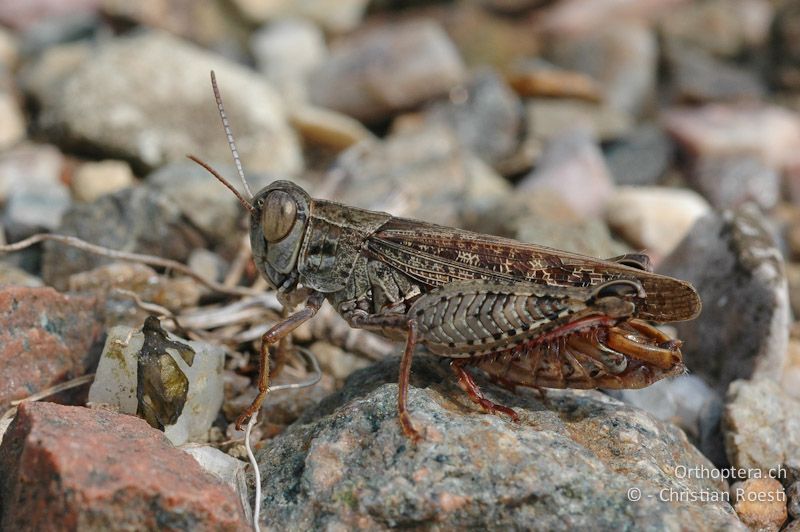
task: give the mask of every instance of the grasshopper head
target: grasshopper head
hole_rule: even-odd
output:
[[[252,200],[250,238],[255,262],[261,273],[276,288],[281,287],[291,276],[296,267],[298,257],[310,211],[311,198],[302,188],[288,181],[275,181],[257,193]]]

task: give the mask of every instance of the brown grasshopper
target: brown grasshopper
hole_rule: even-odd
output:
[[[369,329],[392,339],[405,339],[398,384],[398,414],[403,433],[415,440],[420,439],[406,407],[412,356],[419,343],[434,354],[451,359],[450,366],[470,398],[486,411],[518,417],[513,410],[485,398],[466,367],[476,366],[501,385],[555,388],[642,388],[663,378],[684,373],[679,340],[671,339],[650,324],[692,319],[699,314],[702,305],[695,289],[687,282],[653,273],[647,255],[631,254],[604,260],[493,236],[411,220],[310,197],[302,188],[288,181],[275,181],[248,200],[206,164],[191,156],[228,187],[250,213],[250,237],[255,264],[287,305],[305,301],[304,308],[271,328],[262,337],[257,397],[237,421],[237,428],[258,411],[269,389],[269,348],[315,315],[326,299],[351,327]],[[212,72],[214,91],[238,169],[240,165]]]

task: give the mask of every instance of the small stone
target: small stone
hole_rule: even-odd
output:
[[[600,102],[603,98],[603,90],[595,79],[583,73],[557,67],[541,59],[537,59],[515,63],[507,75],[507,79],[511,87],[522,97],[544,98],[569,98],[580,99],[592,102]]]
[[[778,532],[787,518],[786,498],[783,487],[777,480],[769,478],[749,479],[735,486],[734,493],[737,500],[734,507],[741,521],[752,530],[768,532]]]
[[[419,22],[390,26],[382,26],[347,39],[331,50],[330,58],[313,72],[310,81],[310,94],[312,103],[339,111],[365,122],[374,122],[389,118],[393,113],[412,108],[434,97],[445,94],[465,79],[465,67],[455,47],[441,28],[433,22]]]
[[[581,101],[568,99],[529,99],[526,104],[526,113],[528,129],[528,136],[543,141],[547,141],[565,132],[577,129],[589,129],[600,141],[609,141],[626,136],[632,128],[632,122],[629,115],[613,110],[608,107]]]
[[[305,0],[298,2],[283,0],[232,0],[232,2],[246,18],[256,23],[263,23],[273,19],[300,18],[311,20],[329,32],[336,34],[349,32],[357,27],[364,16],[369,0]]]
[[[588,219],[576,222],[564,221],[551,221],[537,212],[533,212],[515,219],[512,226],[516,227],[514,238],[523,242],[527,242],[562,250],[600,258],[607,258],[621,255],[631,251],[627,246],[613,239],[606,224],[600,219]],[[508,215],[508,211],[504,211],[497,209],[498,218],[504,218]]]
[[[664,132],[662,128],[652,124],[646,124],[636,128],[631,134],[621,139],[609,148],[606,154],[606,161],[615,182],[620,185],[634,185],[639,186],[656,185],[666,173],[672,161],[674,150],[670,139]]]
[[[0,23],[16,30],[27,30],[43,21],[67,17],[72,15],[88,13],[93,13],[98,9],[99,0],[4,0],[0,5]]]
[[[217,416],[223,401],[223,381],[222,376],[225,354],[224,348],[203,342],[185,340],[170,334],[168,339],[188,345],[194,350],[194,359],[191,367],[170,348],[166,351],[188,380],[188,392],[181,412],[175,423],[164,426],[164,435],[177,447],[189,441],[206,441],[209,428]],[[121,413],[137,415],[137,363],[145,336],[141,331],[121,326],[109,331],[88,399],[90,403],[111,405]]]
[[[334,379],[343,380],[356,370],[369,366],[371,362],[366,359],[347,352],[327,342],[319,341],[311,345],[310,349],[316,357],[321,369],[325,372],[333,376]]]
[[[666,47],[666,59],[671,77],[673,97],[680,103],[705,103],[715,101],[754,101],[763,98],[766,92],[763,82],[752,72],[721,61],[701,49],[674,45]]]
[[[698,160],[690,172],[691,183],[716,209],[734,208],[750,200],[764,209],[771,209],[776,205],[780,197],[781,187],[781,177],[775,169],[768,166],[759,157],[751,155],[730,155],[721,157],[705,157]]]
[[[202,276],[206,279],[216,281],[222,281],[225,272],[227,268],[227,262],[217,254],[209,250],[202,248],[195,248],[191,253],[188,259],[187,264],[192,270]]]
[[[364,126],[358,121],[346,115],[324,108],[304,105],[292,108],[289,115],[289,119],[292,125],[299,133],[307,144],[340,151],[360,142],[377,140],[375,136]]]
[[[393,215],[410,217],[444,225],[457,226],[470,217],[493,205],[493,200],[506,194],[511,186],[476,157],[462,148],[451,131],[442,127],[432,127],[417,131],[392,135],[376,145],[357,145],[340,155],[332,172],[341,172],[338,185],[330,197],[354,206],[388,212]]]
[[[621,2],[617,0],[593,0],[589,2],[571,0],[548,5],[541,15],[538,26],[554,38],[558,38],[562,36],[579,36],[596,31],[598,27],[607,27],[621,20],[641,21],[656,20],[677,6],[683,4],[687,0],[642,0],[635,2]]]
[[[236,493],[222,481],[204,470],[191,456],[173,447],[161,433],[137,418],[104,410],[62,406],[50,403],[26,403],[21,406],[0,447],[0,468],[4,473],[0,478],[0,528],[5,530],[54,529],[54,522],[68,528],[70,523],[79,523],[78,528],[89,530],[127,529],[132,530],[152,530],[166,527],[182,530],[245,530],[249,528]]]
[[[800,30],[800,6],[792,2],[784,2],[778,6],[774,21],[772,60],[775,62],[773,78],[781,87],[795,91],[800,90],[800,45],[797,37]]]
[[[12,146],[26,137],[26,122],[19,105],[10,91],[0,90],[0,150],[4,150]]]
[[[498,75],[488,70],[481,70],[459,89],[453,89],[447,102],[435,102],[425,111],[425,119],[428,124],[444,124],[452,129],[461,143],[479,157],[489,164],[494,164],[510,156],[517,146],[522,122],[522,108],[520,100]]]
[[[58,149],[51,145],[24,144],[0,154],[0,203],[5,203],[12,192],[22,190],[34,190],[61,186],[60,179],[64,164],[64,157]]]
[[[327,55],[327,50],[324,36],[318,27],[305,19],[282,19],[268,24],[254,33],[249,43],[258,69],[282,95],[289,102],[305,102],[308,97],[308,79],[311,72],[323,62]]]
[[[700,376],[721,393],[725,393],[729,383],[736,379],[759,376],[779,381],[785,362],[788,342],[789,306],[783,258],[761,212],[753,204],[747,204],[734,211],[708,215],[698,220],[681,244],[660,265],[659,272],[691,282],[698,291],[703,303],[703,310],[699,317],[691,321],[676,323],[677,337],[683,340],[684,361],[691,372]]]
[[[105,161],[83,163],[76,169],[71,182],[72,192],[75,199],[85,202],[91,202],[104,195],[132,186],[134,182],[134,177],[130,167],[125,161],[107,160]]]
[[[0,262],[0,287],[7,285],[21,286],[33,288],[36,287],[40,287],[44,285],[43,281],[39,278],[30,274],[24,270],[3,262]]]
[[[710,104],[697,108],[678,108],[666,112],[664,122],[667,130],[688,153],[698,158],[753,155],[761,158],[766,165],[779,171],[796,159],[797,152],[800,147],[800,119],[797,114],[777,106],[738,106],[718,104]]]
[[[4,28],[0,28],[0,69],[5,69],[5,71],[13,71],[19,58],[19,43],[12,32]]]
[[[610,227],[624,237],[634,248],[644,250],[654,258],[656,262],[672,252],[691,229],[696,221],[711,212],[709,204],[695,192],[685,189],[661,187],[619,187],[608,202],[606,210],[606,219]]]
[[[719,57],[736,57],[747,51],[765,45],[768,38],[774,10],[772,3],[767,0],[708,0],[703,2],[679,2],[675,8],[670,10],[659,21],[663,34],[669,39],[696,46]]]
[[[786,492],[788,500],[787,509],[790,516],[796,520],[800,519],[800,482],[794,482],[787,488]]]
[[[763,477],[775,471],[789,460],[800,456],[800,401],[789,397],[781,388],[777,382],[763,378],[749,381],[739,380],[732,383],[728,391],[723,418],[723,429],[727,454],[732,466],[749,470],[760,470]]]
[[[606,204],[614,194],[614,184],[606,166],[603,156],[590,134],[581,130],[575,130],[553,138],[546,148],[539,163],[534,170],[519,183],[517,190],[538,201],[554,202],[562,206],[567,213],[565,217],[575,220],[582,220],[600,216],[604,212]]]
[[[441,529],[558,529],[568,522],[571,528],[590,528],[598,523],[613,529],[662,527],[666,521],[678,528],[693,528],[700,522],[712,529],[743,529],[722,497],[728,486],[720,480],[679,476],[677,468],[714,467],[688,443],[682,431],[641,411],[595,391],[548,391],[548,406],[543,406],[537,395],[521,391],[515,395],[480,380],[483,392],[492,400],[515,408],[521,418],[519,423],[480,411],[457,385],[448,368],[435,357],[420,354],[415,357],[409,398],[410,416],[425,439],[414,445],[402,434],[397,418],[397,358],[352,373],[343,390],[303,414],[302,418],[257,454],[262,480],[262,510],[265,521],[277,529],[380,528],[396,526],[425,527],[434,521]],[[721,498],[701,504],[661,500],[657,494],[665,491],[715,494]],[[628,494],[632,486],[642,490],[642,498],[632,503]]]
[[[715,464],[721,467],[728,464],[722,439],[720,424],[723,408],[722,397],[699,377],[694,375],[684,375],[671,379],[665,379],[643,389],[610,391],[611,395],[648,412],[658,419],[672,423],[684,430],[700,451]]]
[[[228,161],[230,156],[223,132],[207,125],[219,122],[218,111],[211,96],[208,70],[214,70],[226,100],[226,113],[235,127],[239,151],[244,167],[252,171],[296,172],[301,169],[302,159],[298,143],[286,121],[285,111],[279,97],[265,80],[247,69],[181,40],[160,32],[145,32],[129,37],[119,37],[108,41],[61,78],[59,83],[28,86],[41,106],[38,125],[54,139],[68,146],[130,160],[137,172],[146,171],[173,161],[184,160],[187,153],[201,153],[208,161]]]
[[[69,291],[90,292],[100,297],[115,297],[115,290],[120,289],[135,293],[144,301],[157,304],[176,312],[188,307],[196,306],[201,296],[201,289],[196,281],[187,277],[169,277],[157,274],[152,268],[142,264],[127,262],[115,262],[71,275],[68,280]]]
[[[201,467],[206,471],[229,486],[235,492],[246,491],[245,478],[245,463],[223,452],[218,449],[207,445],[201,446],[185,446],[181,449],[194,458]]]
[[[32,394],[59,383],[91,372],[98,360],[102,333],[102,310],[96,298],[92,297],[63,295],[48,287],[34,288],[15,286],[0,287],[0,323],[4,324],[0,332],[0,398],[0,411],[5,411],[11,401],[25,398]]]
[[[102,197],[90,204],[76,204],[67,211],[57,231],[61,234],[76,236],[86,241],[113,249],[149,254],[184,262],[193,248],[204,245],[203,237],[183,219],[181,212],[171,199],[165,195],[144,187],[125,189]],[[47,284],[60,288],[66,288],[70,276],[108,263],[113,260],[54,242],[45,242],[42,263],[42,276]]]
[[[655,35],[647,25],[634,20],[623,22],[618,20],[603,24],[596,24],[593,31],[583,34],[561,36],[554,40],[547,56],[557,65],[586,74],[600,83],[607,104],[612,109],[634,115],[641,114],[654,97],[658,59],[658,45]]]

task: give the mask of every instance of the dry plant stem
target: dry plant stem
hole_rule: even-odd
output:
[[[85,384],[92,382],[95,376],[93,372],[53,386],[31,395],[23,399],[15,400],[11,402],[12,407],[7,410],[0,419],[6,419],[15,415],[18,405],[24,402],[37,401],[63,391],[78,387]]]
[[[251,416],[247,425],[245,433],[245,447],[249,462],[253,470],[255,489],[255,498],[252,517],[252,524],[255,532],[260,532],[259,520],[260,518],[261,492],[261,481],[259,468],[251,446],[251,434],[252,428],[257,424],[258,411]]]
[[[247,235],[243,235],[238,251],[223,281],[223,285],[227,287],[236,286],[241,280],[248,262],[251,257],[251,252],[249,238]]]
[[[76,237],[56,234],[37,234],[28,238],[12,244],[0,246],[0,252],[14,252],[19,251],[43,241],[55,241],[87,252],[114,259],[139,263],[173,270],[190,277],[194,279],[211,290],[223,294],[238,296],[248,296],[257,295],[258,292],[248,288],[240,287],[228,287],[207,279],[180,262],[151,255],[119,251],[90,243]]]

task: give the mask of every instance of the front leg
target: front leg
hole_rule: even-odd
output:
[[[251,404],[237,420],[236,425],[237,430],[242,430],[242,425],[259,410],[268,392],[269,384],[269,346],[283,339],[299,326],[313,317],[320,308],[324,300],[324,295],[318,292],[313,292],[309,297],[304,308],[296,313],[291,315],[268,330],[262,337],[259,361],[258,394]]]

